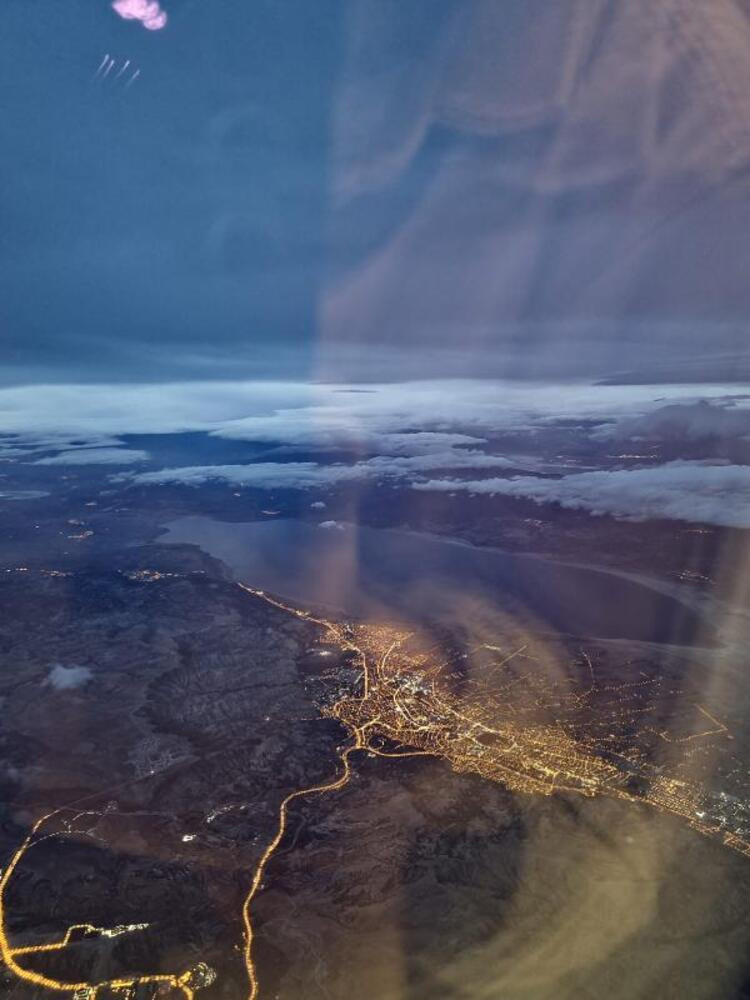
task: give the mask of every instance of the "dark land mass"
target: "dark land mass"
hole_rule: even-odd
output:
[[[0,852],[6,864],[37,818],[57,807],[69,807],[49,824],[50,838],[28,852],[6,891],[6,929],[16,946],[58,940],[72,924],[149,926],[110,938],[81,933],[62,954],[27,957],[28,966],[59,976],[95,977],[181,971],[204,961],[218,976],[197,997],[237,1000],[248,996],[240,914],[254,867],[277,827],[279,803],[290,791],[335,777],[344,729],[325,715],[325,706],[360,682],[350,657],[321,641],[320,629],[237,588],[230,567],[190,545],[162,545],[164,524],[194,513],[235,523],[294,517],[312,524],[330,518],[378,527],[408,527],[504,548],[674,577],[707,571],[718,550],[740,542],[742,534],[702,526],[631,524],[497,498],[432,496],[387,486],[325,491],[326,511],[310,510],[311,494],[220,486],[150,488],[112,482],[112,469],[5,466],[7,488],[46,491],[48,496],[6,502],[0,513],[3,560],[0,570],[1,743]],[[261,997],[345,999],[355,991],[383,1000],[464,999],[499,995],[526,1000],[609,995],[615,1000],[658,996],[718,1000],[741,996],[750,933],[748,860],[671,818],[641,806],[562,793],[549,798],[518,794],[432,758],[390,760],[358,754],[351,783],[333,796],[297,800],[254,907]],[[664,725],[680,738],[694,734],[680,706],[698,700],[704,685],[700,656],[646,642],[610,641],[559,628],[538,640],[555,670],[575,666],[574,681],[585,684],[580,651],[586,650],[602,686],[658,681],[665,698],[655,707],[634,691],[629,709],[648,712],[657,760]],[[476,637],[472,621],[446,623],[422,613],[415,622],[455,663],[456,692],[464,683],[462,658]],[[15,1000],[41,1000],[51,994],[19,981],[5,968],[0,989]],[[735,728],[748,708],[739,694],[722,717],[736,735],[733,752],[746,760],[747,747]],[[506,615],[496,641],[519,640]],[[723,789],[742,794],[730,772],[718,770]]]

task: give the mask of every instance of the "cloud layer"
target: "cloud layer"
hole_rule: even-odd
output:
[[[518,466],[502,456],[489,455],[479,452],[462,452],[457,451],[409,456],[379,456],[352,464],[304,462],[261,462],[245,465],[211,465],[168,468],[135,474],[123,473],[116,479],[143,485],[181,484],[198,486],[208,482],[223,482],[233,485],[272,489],[283,488],[302,489],[331,486],[345,482],[395,480],[411,481],[422,472],[443,469],[503,469]]]
[[[558,420],[607,423],[647,415],[671,403],[689,404],[747,394],[747,385],[644,385],[607,386],[573,382],[567,383],[456,379],[369,384],[365,393],[360,386],[303,382],[241,381],[215,381],[151,384],[34,385],[0,388],[0,407],[4,435],[18,435],[33,443],[85,437],[88,446],[104,447],[103,439],[129,433],[172,433],[203,431],[228,439],[320,447],[354,447],[393,454],[409,454],[422,433],[421,442],[434,448],[478,444],[490,433],[546,427]]]
[[[363,476],[359,467],[339,464],[325,465],[309,462],[269,463],[262,462],[249,465],[197,466],[170,468],[133,475],[124,474],[116,478],[120,481],[130,481],[139,485],[158,485],[175,484],[198,486],[211,482],[222,482],[233,485],[255,487],[265,489],[304,489],[334,485],[342,482],[360,480]]]
[[[52,466],[74,464],[130,465],[150,460],[147,452],[123,445],[122,435],[199,432],[228,441],[267,445],[273,452],[249,464],[189,464],[123,471],[113,479],[140,486],[218,482],[261,489],[330,489],[345,483],[389,483],[431,491],[457,491],[512,496],[626,518],[666,518],[750,527],[750,467],[740,447],[722,453],[692,446],[700,441],[744,442],[750,432],[750,397],[743,385],[665,386],[616,386],[476,380],[446,380],[361,385],[278,382],[185,383],[168,385],[80,386],[37,386],[0,389],[0,407],[6,432],[0,443],[6,462],[29,462]],[[620,441],[648,439],[649,467],[633,469],[631,453],[620,457],[629,467],[615,468]],[[574,441],[573,458],[556,455],[557,441]],[[683,461],[666,461],[680,454],[679,442],[688,442]],[[699,462],[696,458],[722,457],[726,464]],[[661,466],[655,464],[661,445],[665,447]]]
[[[622,438],[654,439],[663,442],[688,443],[699,443],[713,440],[750,439],[750,410],[747,406],[747,396],[740,400],[730,399],[713,404],[704,399],[690,404],[675,403],[660,407],[644,415],[619,421],[612,429],[612,436]],[[737,402],[743,402],[745,406],[739,406]]]
[[[501,495],[532,500],[538,504],[557,503],[566,508],[585,510],[595,515],[609,514],[631,520],[671,519],[750,529],[750,467],[675,461],[656,467],[575,473],[555,479],[541,479],[530,476],[472,481],[449,479],[430,480],[415,485],[416,489],[432,491],[466,491],[478,494]]]
[[[127,465],[147,461],[149,457],[148,453],[142,450],[112,447],[113,448],[83,448],[58,452],[57,454],[36,460],[34,464],[39,465],[90,465],[94,464],[115,465]]]

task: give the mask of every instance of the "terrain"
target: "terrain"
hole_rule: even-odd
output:
[[[744,618],[708,576],[683,578],[697,557],[682,537],[728,546],[733,532],[699,525],[675,526],[668,560],[648,542],[654,526],[534,509],[558,545],[534,552],[646,581],[707,623],[701,644],[593,633],[520,614],[518,604],[468,598],[469,573],[459,569],[442,605],[412,602],[396,587],[391,612],[350,615],[326,602],[325,578],[341,571],[341,560],[318,555],[319,601],[297,599],[241,572],[238,561],[171,538],[166,526],[197,512],[236,526],[266,522],[317,525],[322,516],[299,491],[234,489],[216,484],[152,490],[118,482],[108,471],[7,468],[8,492],[23,493],[0,510],[4,558],[0,574],[2,678],[0,942],[3,991],[11,998],[252,998],[349,997],[353,988],[385,1000],[506,996],[539,1000],[571,996],[738,998],[745,995],[750,876]],[[398,527],[447,534],[450,524],[418,494],[376,485],[371,491],[328,490],[325,517],[355,516],[377,534]],[[531,513],[524,501],[477,497],[488,506],[507,540]],[[599,559],[588,559],[585,537],[599,538]],[[601,543],[620,536],[630,557]]]

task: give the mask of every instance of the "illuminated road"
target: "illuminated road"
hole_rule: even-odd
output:
[[[289,804],[296,799],[336,791],[344,787],[351,777],[351,765],[349,759],[352,752],[366,748],[365,726],[353,726],[352,733],[354,742],[340,751],[342,773],[330,782],[293,791],[282,800],[279,810],[279,819],[276,834],[264,851],[256,867],[250,887],[243,906],[243,920],[245,937],[244,958],[250,985],[249,1000],[256,1000],[259,993],[259,983],[253,955],[254,934],[251,913],[252,904],[262,886],[262,882],[268,863],[282,841],[286,830]],[[369,667],[365,655],[346,638],[345,631],[341,626],[311,616],[306,612],[289,607],[259,591],[240,584],[242,589],[280,609],[322,626],[333,633],[334,640],[345,649],[353,651],[359,656],[363,672],[363,699],[367,697],[369,686]]]
[[[18,961],[19,956],[27,957],[61,950],[69,946],[72,936],[77,931],[98,932],[105,936],[142,929],[147,925],[137,925],[109,930],[95,927],[87,924],[71,926],[59,942],[14,948],[8,938],[5,923],[5,891],[19,863],[29,850],[47,837],[38,835],[46,823],[60,814],[61,810],[56,810],[43,816],[35,823],[27,837],[14,854],[0,879],[0,955],[6,967],[22,981],[59,993],[77,994],[89,1000],[95,1000],[98,991],[104,987],[126,994],[137,986],[152,984],[156,987],[165,984],[181,993],[186,1000],[194,1000],[194,991],[190,984],[195,974],[192,969],[180,975],[159,974],[128,978],[118,978],[97,983],[62,981],[23,966]]]
[[[291,791],[281,800],[275,832],[255,866],[242,909],[243,953],[249,987],[248,1000],[257,1000],[261,989],[254,954],[253,905],[262,889],[269,865],[287,832],[289,806],[296,800],[333,793],[345,787],[352,775],[351,755],[361,751],[385,758],[431,756],[445,761],[454,771],[474,773],[519,793],[538,796],[570,791],[588,797],[602,795],[647,805],[680,817],[694,829],[750,857],[750,804],[724,793],[709,792],[678,770],[704,748],[732,738],[725,725],[701,704],[693,706],[699,720],[698,731],[676,737],[645,724],[642,714],[657,681],[644,678],[617,685],[598,685],[590,659],[581,653],[588,680],[581,691],[564,690],[540,676],[526,644],[510,649],[490,643],[477,647],[490,662],[455,690],[456,667],[436,646],[427,649],[410,646],[411,635],[388,626],[334,622],[318,617],[240,583],[241,590],[286,613],[322,628],[322,640],[352,655],[361,672],[352,691],[320,710],[346,727],[350,741],[339,750],[340,771],[328,781]],[[212,981],[212,971],[202,964],[182,973],[149,975],[95,983],[62,981],[28,968],[18,960],[70,948],[75,932],[111,936],[145,929],[142,924],[106,929],[74,924],[59,941],[13,948],[6,929],[5,892],[14,872],[31,848],[51,834],[41,832],[62,809],[39,818],[0,878],[0,953],[7,968],[23,981],[53,991],[93,1000],[103,987],[129,998],[140,985],[175,991],[188,1000]],[[677,748],[683,756],[675,760],[671,772],[650,760],[654,738]],[[519,672],[518,664],[527,661],[525,672]]]

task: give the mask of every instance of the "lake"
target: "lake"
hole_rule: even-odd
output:
[[[534,556],[510,554],[449,539],[397,529],[381,529],[329,523],[328,527],[296,520],[283,519],[232,524],[200,516],[179,518],[167,525],[160,542],[193,544],[227,565],[238,580],[306,605],[325,606],[355,617],[407,620],[414,617],[458,620],[481,609],[510,615],[527,627],[573,635],[669,643],[709,645],[715,641],[714,629],[689,606],[646,585],[603,570],[568,565]]]

